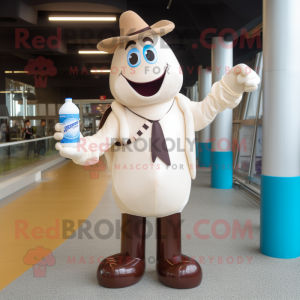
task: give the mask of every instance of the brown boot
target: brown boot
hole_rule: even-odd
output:
[[[130,286],[140,281],[144,274],[145,270],[145,230],[146,218],[136,216],[127,214],[122,214],[121,239],[121,252],[112,256],[105,258],[100,264],[97,271],[97,278],[100,285],[109,288],[121,288]]]
[[[157,260],[156,271],[160,282],[169,287],[180,289],[184,289],[197,287],[201,283],[202,277],[202,271],[200,266],[197,261],[181,253],[181,216],[180,212],[175,214],[161,218],[157,218]]]

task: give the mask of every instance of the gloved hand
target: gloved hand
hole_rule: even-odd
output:
[[[92,165],[98,162],[99,160],[99,153],[97,152],[93,153],[87,149],[89,144],[88,141],[84,138],[83,137],[81,133],[80,134],[80,141],[81,143],[84,139],[85,144],[84,142],[85,147],[78,147],[74,148],[68,147],[63,147],[61,143],[59,142],[56,143],[55,147],[59,152],[62,157],[65,157],[73,160],[74,163],[81,165]],[[55,130],[58,131],[54,134],[54,138],[59,141],[64,138],[63,137],[63,133],[61,131],[60,125],[58,122],[55,126]]]
[[[234,92],[238,94],[242,94],[244,91],[247,92],[252,92],[256,90],[257,89],[260,82],[260,79],[256,72],[246,65],[244,64],[238,64],[231,69],[230,72],[223,77],[223,80],[228,87]]]

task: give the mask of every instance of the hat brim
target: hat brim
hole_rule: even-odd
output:
[[[175,27],[174,23],[170,21],[164,20],[162,20],[150,26],[151,29],[132,35],[115,37],[110,38],[100,41],[97,45],[97,49],[108,53],[114,53],[117,47],[120,43],[132,40],[136,40],[145,37],[155,34],[160,35],[158,36],[163,36],[172,31]]]

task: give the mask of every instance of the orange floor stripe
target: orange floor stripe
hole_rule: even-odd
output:
[[[30,249],[34,249],[39,246],[52,251],[64,242],[62,234],[62,220],[73,220],[75,223],[74,229],[78,229],[78,220],[85,220],[95,208],[101,199],[110,181],[110,172],[107,170],[96,173],[92,170],[86,170],[81,166],[70,162],[58,169],[47,173],[50,179],[49,181],[43,182],[38,186],[21,197],[0,209],[0,271],[0,290],[26,271],[33,266],[24,263],[24,257]],[[49,235],[55,235],[55,230],[50,231],[46,236],[46,229],[50,227],[54,227],[57,223],[59,227],[59,235],[51,239]],[[17,236],[18,228],[28,224],[28,228],[24,231],[29,237],[25,238],[21,233]]]

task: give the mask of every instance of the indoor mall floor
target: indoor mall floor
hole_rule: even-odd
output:
[[[5,272],[0,281],[0,298],[6,300],[17,299],[59,299],[82,299],[173,299],[180,296],[184,299],[277,299],[278,295],[285,295],[284,299],[297,299],[300,291],[299,280],[300,259],[284,260],[263,256],[259,250],[259,201],[249,193],[236,185],[230,190],[210,189],[210,169],[198,169],[196,180],[192,184],[190,199],[182,214],[183,223],[182,228],[182,251],[200,262],[203,272],[203,281],[197,288],[186,290],[171,289],[161,284],[157,278],[155,268],[156,245],[155,234],[155,218],[148,218],[151,224],[147,226],[149,237],[146,242],[147,269],[143,278],[137,285],[121,289],[110,289],[108,293],[106,288],[99,286],[96,276],[98,261],[119,251],[120,241],[115,220],[120,220],[121,214],[112,196],[109,170],[99,173],[99,179],[91,178],[90,172],[68,160],[61,163],[42,173],[42,179],[0,202],[0,216],[2,244],[0,260]],[[51,250],[56,263],[47,266],[44,277],[33,274],[33,266],[24,264],[23,259],[29,249],[33,249],[40,246]],[[56,218],[60,227],[64,220],[74,221],[74,229],[78,229],[69,239],[63,238],[61,228],[59,238],[48,239],[43,234],[39,240],[33,237],[29,231],[37,224],[44,229],[55,226]],[[113,225],[113,232],[107,237],[98,238],[95,228],[95,223],[104,219]],[[16,230],[16,224],[9,224],[19,219],[28,222],[27,239],[21,234],[17,239],[9,230]],[[90,223],[89,238],[79,231],[78,220],[85,221],[84,227]],[[99,230],[103,236],[108,235],[106,224]],[[210,236],[205,239],[199,238],[199,233]],[[72,184],[73,194],[66,194]],[[209,224],[197,223],[201,220],[208,220]],[[61,181],[62,177],[67,178],[65,183]]]

